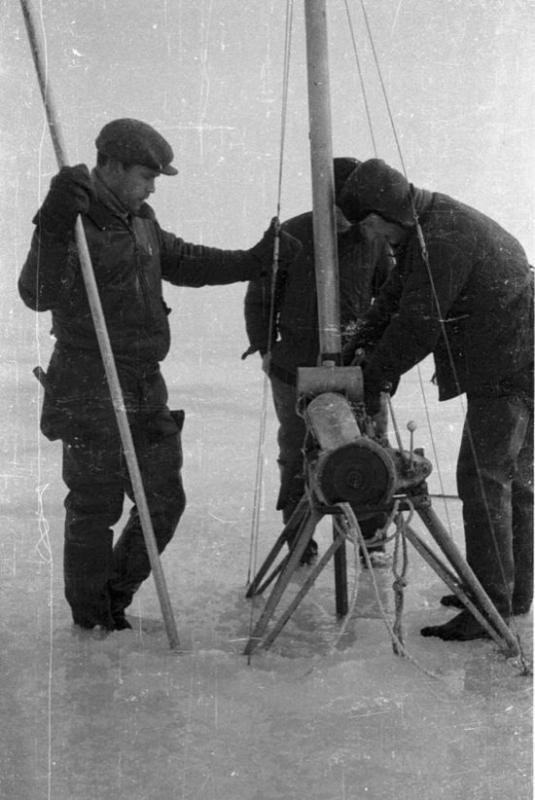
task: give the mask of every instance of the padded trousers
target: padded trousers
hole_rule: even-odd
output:
[[[108,439],[101,436],[93,440],[77,440],[63,444],[63,478],[69,490],[65,502],[66,509],[64,555],[65,596],[71,607],[74,622],[84,627],[99,625],[114,629],[114,618],[121,616],[130,604],[135,592],[150,573],[150,563],[125,459],[117,433],[113,432]],[[133,430],[135,448],[158,551],[162,552],[171,539],[185,507],[186,500],[181,478],[182,456],[179,428],[182,420],[175,416],[183,412],[171,412],[177,424],[167,435],[155,435],[153,431]],[[112,526],[120,520],[126,496],[134,502],[124,529],[114,545]]]
[[[510,616],[512,602],[517,607],[529,608],[533,595],[533,399],[526,393],[515,396],[469,396],[457,468],[457,480],[458,492],[463,504],[463,515],[467,561],[498,610],[506,617]]]

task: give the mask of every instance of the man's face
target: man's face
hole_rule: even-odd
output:
[[[377,239],[385,241],[394,249],[405,239],[406,233],[403,227],[394,223],[387,221],[377,214],[371,213],[362,220],[361,225],[367,236],[373,239]]]
[[[135,213],[155,190],[155,179],[159,176],[159,172],[143,165],[125,165],[115,162],[112,169],[106,173],[106,181],[109,186],[129,211]]]

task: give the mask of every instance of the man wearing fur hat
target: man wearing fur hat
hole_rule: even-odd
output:
[[[368,351],[363,373],[366,405],[372,415],[377,407],[380,390],[432,353],[434,357],[440,401],[466,393],[467,410],[457,467],[458,496],[462,499],[467,561],[503,618],[528,612],[532,602],[533,582],[533,276],[523,249],[516,239],[485,214],[443,194],[413,188],[404,176],[377,158],[362,163],[346,183],[338,203],[349,221],[360,222],[372,233],[386,237],[396,252],[396,267],[344,353],[347,364],[358,347]],[[422,629],[422,635],[461,640],[486,637],[486,630],[465,610],[445,624]],[[457,606],[457,597],[448,595],[441,599],[445,606]]]
[[[170,348],[169,310],[162,297],[162,280],[178,286],[198,287],[251,280],[272,269],[274,227],[250,250],[228,251],[189,243],[161,229],[147,201],[160,175],[177,175],[171,146],[152,126],[135,119],[117,119],[104,126],[96,140],[97,166],[90,174],[86,166],[64,167],[52,180],[50,189],[34,220],[36,226],[29,253],[19,279],[19,291],[26,305],[37,311],[51,311],[55,345],[46,376],[41,428],[47,438],[63,441],[63,477],[67,486],[64,561],[65,592],[76,625],[108,631],[130,627],[124,613],[150,568],[137,509],[133,506],[128,522],[114,547],[112,527],[121,517],[125,494],[132,498],[132,490],[81,271],[74,236],[75,219],[81,215],[125,403],[158,549],[161,553],[173,535],[186,503],[181,478],[180,430],[183,412],[171,412],[167,405],[167,390],[159,366]],[[300,245],[283,232],[280,243],[283,262],[294,258]]]
[[[302,249],[288,270],[283,266],[277,274],[274,302],[271,297],[272,286],[269,280],[261,279],[249,283],[245,300],[245,317],[246,329],[251,346],[245,355],[258,351],[263,359],[263,366],[270,379],[273,401],[279,424],[278,439],[279,450],[280,490],[276,508],[282,511],[283,523],[287,523],[304,492],[303,449],[306,431],[304,420],[296,411],[297,397],[296,390],[297,368],[301,366],[317,366],[319,356],[318,307],[315,273],[312,212],[307,212],[283,222],[282,229],[301,241]],[[394,263],[390,249],[367,236],[358,225],[352,226],[336,207],[337,242],[341,325],[343,338],[348,339],[347,327],[364,314]],[[355,158],[334,158],[333,163],[335,199],[339,196],[343,185],[360,163]],[[380,518],[360,520],[364,536],[371,538],[386,519]],[[385,563],[382,544],[369,548],[372,563],[378,567]],[[302,561],[310,564],[317,552],[317,543],[312,539]]]

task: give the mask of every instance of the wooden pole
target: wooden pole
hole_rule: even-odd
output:
[[[79,216],[76,221],[75,234],[81,268],[95,330],[99,345],[117,422],[147,551],[161,607],[163,617],[171,649],[176,649],[179,644],[177,629],[160,560],[151,519],[130,429],[123,397],[88,247],[82,220]],[[57,161],[60,167],[67,164],[66,151],[42,55],[42,49],[37,33],[29,0],[20,1],[51,137]]]
[[[337,241],[334,205],[334,179],[331,137],[331,121],[328,50],[325,0],[305,0],[305,14],[311,162],[312,178],[314,243],[321,364],[339,365],[341,348]]]

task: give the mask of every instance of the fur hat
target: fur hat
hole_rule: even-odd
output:
[[[338,198],[346,181],[353,172],[362,162],[352,157],[337,157],[333,159],[334,177],[335,198]]]
[[[369,159],[358,166],[345,182],[337,203],[348,220],[355,222],[362,221],[369,213],[376,213],[388,221],[407,226],[414,225],[414,219],[411,200],[411,187],[404,175],[386,164],[382,159]]]

